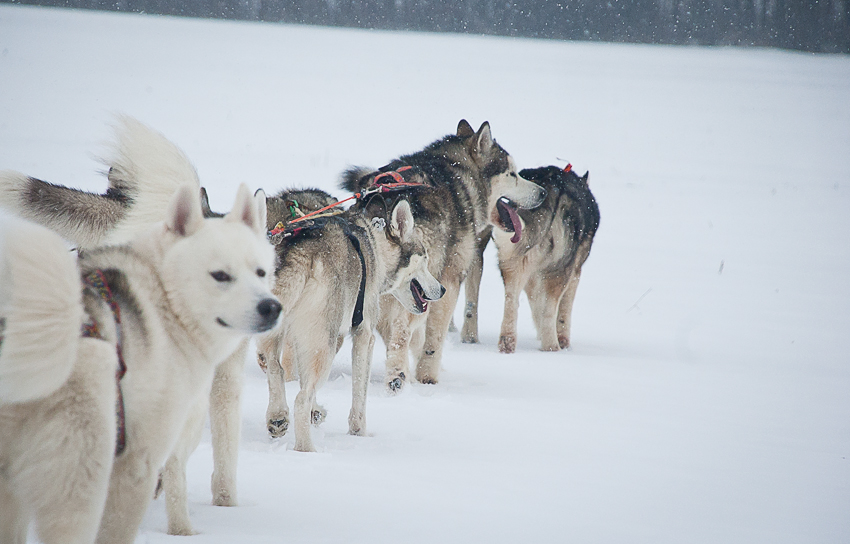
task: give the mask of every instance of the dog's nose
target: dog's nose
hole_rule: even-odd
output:
[[[263,300],[258,304],[257,309],[258,312],[265,322],[274,322],[278,317],[282,309],[281,303],[277,300],[272,298],[268,298]]]
[[[428,297],[429,302],[430,301],[435,301],[441,299],[443,295],[444,295],[446,291],[445,287],[441,284],[440,285],[440,291],[439,295],[433,298]]]

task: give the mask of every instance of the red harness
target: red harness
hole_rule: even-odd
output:
[[[85,284],[92,288],[107,304],[112,311],[116,326],[116,347],[118,362],[118,368],[116,372],[116,382],[117,388],[116,409],[117,427],[115,456],[119,455],[124,451],[126,444],[126,432],[124,402],[120,382],[126,372],[126,366],[123,358],[122,347],[122,326],[120,309],[106,280],[102,270],[96,269],[84,278]],[[103,339],[97,321],[93,319],[83,325],[82,336]]]
[[[355,199],[363,199],[373,194],[380,193],[386,193],[396,190],[412,187],[420,187],[426,184],[415,182],[407,182],[400,173],[412,170],[413,166],[407,165],[394,170],[380,173],[372,180],[368,188],[349,197],[294,219],[284,225],[280,223],[268,233],[269,237],[284,233],[284,237],[288,237],[284,231],[289,230],[290,236],[295,235],[299,231],[297,223],[310,219],[326,211],[339,206],[346,202]],[[378,181],[384,178],[390,178],[395,181]]]

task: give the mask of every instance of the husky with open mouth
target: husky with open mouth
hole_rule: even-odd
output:
[[[599,208],[588,186],[588,173],[578,177],[569,164],[565,169],[553,166],[522,170],[519,174],[544,188],[548,192],[544,202],[534,210],[520,210],[515,213],[511,209],[499,207],[499,220],[505,227],[493,231],[492,236],[498,251],[499,266],[505,287],[505,307],[498,348],[504,353],[513,353],[516,349],[516,321],[520,294],[524,289],[531,305],[533,319],[543,351],[555,351],[569,347],[572,309],[583,265],[588,257],[599,222]],[[461,338],[466,342],[477,342],[477,288],[467,290],[467,307]],[[479,248],[478,269],[470,272],[470,278],[480,278],[481,255],[486,244],[485,238]]]
[[[456,133],[442,138],[416,153],[398,158],[376,172],[355,168],[345,173],[341,185],[344,189],[355,192],[365,189],[375,175],[413,167],[432,189],[410,196],[412,214],[427,249],[430,271],[446,289],[446,295],[438,302],[431,305],[427,313],[416,316],[408,314],[397,301],[385,296],[381,303],[381,313],[378,329],[387,347],[387,366],[386,383],[390,391],[400,391],[409,375],[408,350],[412,352],[416,365],[416,378],[420,383],[433,384],[439,380],[443,345],[461,285],[478,254],[476,247],[479,239],[490,227],[515,232],[522,229],[517,217],[517,209],[537,207],[543,200],[545,192],[540,186],[520,177],[512,156],[493,139],[489,123],[484,122],[476,132],[466,120],[460,120]]]
[[[282,237],[277,242],[278,261],[273,289],[284,305],[281,327],[258,339],[258,359],[267,369],[270,395],[267,417],[268,430],[274,438],[285,434],[290,424],[281,358],[285,354],[294,360],[301,387],[294,404],[295,450],[315,451],[309,426],[323,421],[326,413],[316,402],[317,390],[327,379],[332,363],[345,335],[352,336],[352,376],[353,398],[349,421],[349,433],[362,436],[366,431],[365,407],[380,295],[391,297],[409,314],[423,314],[432,302],[441,298],[445,290],[429,271],[427,252],[407,199],[389,203],[386,199],[371,197],[363,200],[345,212],[334,211],[288,223],[284,230],[271,231]],[[287,210],[292,207],[270,202],[270,209]],[[291,213],[284,211],[281,224],[291,219]],[[269,224],[278,218],[272,213]],[[288,191],[282,199],[294,194]]]

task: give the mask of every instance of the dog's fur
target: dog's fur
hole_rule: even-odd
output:
[[[2,542],[23,542],[30,517],[34,518],[40,538],[46,542],[94,542],[131,543],[155,488],[158,471],[174,448],[192,407],[208,396],[215,368],[245,337],[277,326],[281,304],[271,295],[269,283],[275,257],[265,239],[265,211],[242,185],[232,212],[225,219],[204,219],[195,185],[181,186],[167,208],[166,221],[125,245],[82,251],[78,265],[83,278],[94,270],[102,270],[121,313],[120,331],[109,305],[93,290],[70,280],[76,264],[61,240],[41,227],[18,220],[12,229],[2,229],[4,284],[12,296],[1,303],[6,329],[0,369],[5,393],[0,405],[0,510],[6,518],[0,529]],[[126,417],[126,448],[114,459],[116,384],[116,348],[120,344],[127,371],[120,383]],[[79,332],[83,313],[99,325],[101,339],[70,337],[71,356],[40,356],[56,335],[67,339],[75,328]],[[45,290],[46,306],[67,305],[76,297],[76,310],[32,316],[18,306],[32,290]],[[52,372],[69,377],[62,384],[49,383]],[[6,347],[21,346],[25,341],[33,343],[32,353]],[[32,384],[45,381],[51,385],[35,388]],[[38,340],[26,331],[40,331]],[[61,287],[69,292],[49,295]]]
[[[204,217],[224,217],[210,211],[205,191],[200,187],[195,169],[183,152],[161,134],[128,117],[119,117],[114,148],[104,162],[108,170],[108,190],[100,195],[48,183],[14,172],[0,172],[0,205],[21,216],[53,229],[78,247],[91,248],[110,242],[125,240],[131,233],[145,231],[152,225],[165,219],[168,201],[182,184],[189,184],[200,192]],[[241,421],[239,406],[244,362],[248,352],[247,338],[217,368],[209,401],[203,398],[194,409],[173,455],[166,464],[163,475],[170,534],[193,534],[186,502],[185,462],[199,442],[207,405],[210,409],[214,464],[211,485],[214,505],[236,505],[236,470]],[[258,213],[265,214],[265,206],[258,202]],[[258,215],[260,224],[265,222],[265,215]],[[258,200],[263,201],[263,195],[257,195]]]
[[[420,152],[398,158],[380,170],[394,170],[406,165],[416,166],[432,189],[410,196],[412,214],[426,245],[430,271],[446,289],[446,294],[441,301],[433,304],[426,316],[412,316],[390,297],[383,296],[378,330],[387,345],[387,386],[392,391],[400,390],[409,374],[407,352],[411,351],[416,361],[416,379],[422,383],[432,384],[438,382],[444,341],[461,284],[477,254],[476,239],[490,226],[504,228],[497,209],[499,199],[506,196],[514,207],[534,207],[543,200],[544,190],[518,175],[513,159],[492,137],[489,123],[483,123],[477,132],[463,119],[458,125],[457,132],[433,143]],[[366,188],[377,173],[363,175],[363,169],[352,169],[343,176],[342,187],[353,192]]]
[[[522,227],[522,235],[519,243],[513,244],[506,233],[495,230],[492,236],[498,251],[499,266],[505,287],[505,306],[499,341],[499,350],[504,353],[513,353],[516,348],[516,320],[520,293],[525,290],[531,306],[533,319],[543,351],[555,351],[569,347],[572,308],[583,265],[588,257],[599,222],[599,208],[588,186],[588,172],[584,176],[553,166],[521,170],[520,175],[541,185],[548,193],[543,205],[533,210],[522,210],[518,212]],[[467,334],[474,330],[477,335],[477,305],[469,303],[469,294],[463,332],[464,341],[470,340]],[[477,304],[477,289],[474,293]]]
[[[19,173],[8,171],[0,173],[0,205],[17,215],[52,229],[82,249],[126,242],[137,234],[140,230],[163,220],[165,211],[178,186],[183,183],[191,183],[200,187],[195,169],[180,149],[132,117],[122,116],[117,118],[115,146],[110,157],[103,158],[108,170],[108,189],[102,196],[42,181]],[[154,156],[157,160],[138,160]]]
[[[290,424],[284,389],[285,374],[280,363],[284,350],[296,363],[301,387],[294,404],[295,449],[299,451],[315,451],[309,424],[322,422],[325,411],[316,404],[316,391],[327,378],[333,359],[345,334],[352,335],[352,372],[353,398],[349,421],[350,434],[361,435],[366,431],[365,411],[366,395],[374,341],[374,326],[377,321],[379,295],[384,294],[394,297],[410,313],[421,313],[427,309],[427,301],[439,299],[445,291],[428,270],[425,248],[406,199],[389,206],[383,199],[374,197],[343,214],[316,220],[320,225],[278,245],[278,261],[274,291],[284,305],[281,328],[258,340],[258,360],[267,367],[270,395],[266,421],[272,437],[282,436]],[[309,208],[318,208],[331,197],[314,189],[309,195],[294,196],[291,192],[281,194],[268,208],[282,210],[277,217],[285,221],[291,217],[282,200],[296,199]],[[352,318],[360,288],[364,268],[350,237],[356,238],[365,263],[365,279],[362,322],[354,325]],[[270,224],[274,221],[274,214],[269,214]]]

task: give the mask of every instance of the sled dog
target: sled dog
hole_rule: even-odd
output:
[[[15,172],[0,172],[0,206],[53,230],[83,250],[126,241],[135,233],[143,232],[165,219],[169,202],[181,185],[188,184],[200,192],[204,217],[224,217],[210,211],[205,191],[201,188],[195,169],[182,151],[161,134],[130,117],[120,116],[116,125],[114,150],[104,161],[107,170],[108,188],[104,194],[94,194],[46,182]],[[170,534],[193,534],[186,503],[185,463],[199,442],[208,405],[211,422],[214,463],[211,485],[214,505],[236,505],[236,470],[241,420],[239,411],[244,362],[248,353],[248,342],[246,338],[217,368],[209,400],[204,399],[195,407],[187,421],[186,428],[163,472],[163,487],[165,492]],[[265,222],[263,195],[259,193],[257,204],[260,224]]]
[[[429,271],[425,245],[416,227],[409,203],[402,198],[392,203],[381,197],[373,196],[343,212],[289,224],[285,232],[290,235],[277,243],[278,262],[273,291],[284,306],[281,327],[258,340],[258,361],[267,368],[269,386],[268,429],[273,437],[283,436],[289,426],[289,414],[286,401],[281,356],[285,350],[294,359],[301,387],[294,404],[295,450],[315,451],[309,427],[324,420],[325,412],[316,402],[317,389],[325,382],[344,335],[352,336],[352,375],[353,399],[349,419],[349,433],[362,436],[366,431],[365,406],[380,294],[387,294],[413,315],[427,311],[430,302],[440,298],[445,290]],[[289,210],[294,194],[290,191],[270,200],[269,209],[283,211],[278,217],[284,222],[291,218]],[[314,208],[331,197],[319,191],[312,191],[309,203],[304,194],[294,197]]]
[[[300,188],[280,191],[276,196],[266,198],[268,219],[267,227],[270,232],[279,225],[286,224],[304,214],[316,211],[336,203],[337,199],[326,192],[316,188]],[[281,345],[280,367],[283,373],[278,377],[281,384],[290,381],[294,381],[297,377],[297,369],[293,359],[293,350]],[[262,355],[258,352],[257,362],[264,372],[268,371],[266,361]],[[283,428],[281,432],[272,430],[273,426],[270,419],[269,424],[269,431],[272,436],[281,436],[287,428]],[[288,426],[288,420],[279,420],[276,426]],[[273,396],[270,389],[270,399]],[[273,372],[277,372],[276,367]]]
[[[174,448],[192,408],[209,396],[215,367],[248,336],[277,327],[281,306],[269,290],[275,254],[265,238],[264,203],[256,203],[244,185],[240,187],[233,210],[223,219],[203,219],[197,188],[191,184],[179,188],[165,210],[165,221],[125,244],[81,251],[78,260],[57,234],[27,221],[7,218],[0,232],[3,250],[0,256],[0,319],[4,324],[0,363],[0,542],[25,542],[29,519],[33,520],[40,539],[48,543],[132,543],[155,488],[158,472]]]
[[[409,375],[407,351],[411,350],[416,364],[415,378],[422,383],[433,384],[438,382],[444,341],[461,285],[477,253],[476,238],[490,226],[503,230],[511,229],[511,223],[517,221],[516,208],[532,208],[539,205],[545,195],[541,187],[521,177],[518,173],[513,158],[493,139],[489,123],[484,122],[476,133],[466,120],[460,120],[456,135],[449,135],[431,144],[420,152],[400,157],[378,171],[365,175],[363,169],[351,169],[342,176],[341,188],[354,192],[366,188],[374,176],[408,166],[415,167],[433,189],[416,193],[409,198],[412,214],[426,247],[430,271],[446,289],[445,296],[431,307],[426,315],[415,316],[405,311],[399,303],[384,295],[377,329],[387,345],[387,365],[386,384],[390,391],[399,391]]]
[[[579,177],[569,165],[563,169],[553,166],[521,170],[520,175],[539,184],[548,192],[542,205],[532,210],[518,211],[520,230],[513,235],[520,238],[518,243],[512,243],[510,233],[494,229],[492,236],[498,251],[499,266],[505,288],[505,304],[498,349],[504,353],[513,353],[516,348],[516,320],[520,293],[525,290],[531,306],[533,319],[543,351],[555,351],[569,347],[572,308],[583,265],[589,255],[600,217],[598,206],[588,186],[589,173]],[[477,320],[477,304],[470,304],[468,299],[463,332],[477,329],[477,324],[473,326],[468,322]]]

